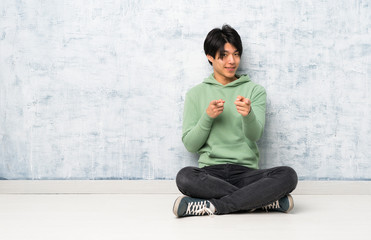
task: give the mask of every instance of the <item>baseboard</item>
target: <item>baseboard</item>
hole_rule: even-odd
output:
[[[168,194],[179,193],[174,181],[168,180],[7,180],[3,181],[0,181],[0,193],[17,194],[62,194],[158,194]]]
[[[180,194],[173,180],[98,180],[92,181],[86,180],[4,180],[0,182],[0,194]],[[298,185],[293,194],[302,195],[371,195],[371,181],[299,181]]]

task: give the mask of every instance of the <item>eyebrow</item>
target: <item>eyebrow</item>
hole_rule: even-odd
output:
[[[221,51],[221,53],[230,53],[228,51],[224,50],[225,51]],[[237,50],[235,50],[233,53],[240,52]]]

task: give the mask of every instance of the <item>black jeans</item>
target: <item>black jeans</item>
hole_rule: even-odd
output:
[[[218,214],[225,214],[233,212],[249,210],[262,207],[279,199],[291,192],[295,189],[298,181],[297,174],[292,168],[283,166],[267,169],[252,169],[243,166],[231,164],[223,164],[219,165],[215,165],[202,168],[192,167],[185,167],[178,172],[176,179],[176,183],[180,191],[184,194],[191,197],[205,199],[209,200],[215,207]]]

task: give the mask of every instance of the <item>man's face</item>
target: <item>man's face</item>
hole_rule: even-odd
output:
[[[215,58],[209,55],[207,55],[207,57],[212,64],[214,69],[214,75],[215,79],[223,84],[226,84],[236,79],[235,75],[240,63],[240,54],[234,46],[227,42],[224,46],[224,51],[223,53],[217,52]]]

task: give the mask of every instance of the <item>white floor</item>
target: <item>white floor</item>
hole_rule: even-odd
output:
[[[192,217],[177,219],[172,212],[172,206],[175,199],[178,195],[172,194],[50,194],[43,195],[26,194],[0,194],[0,240],[6,240],[19,239],[32,240],[46,239],[50,240],[63,239],[99,239],[103,240],[120,239],[231,239],[349,239],[371,239],[371,195],[294,195],[295,207],[293,211],[288,214],[280,213],[266,213],[234,214],[219,216],[212,216]]]

